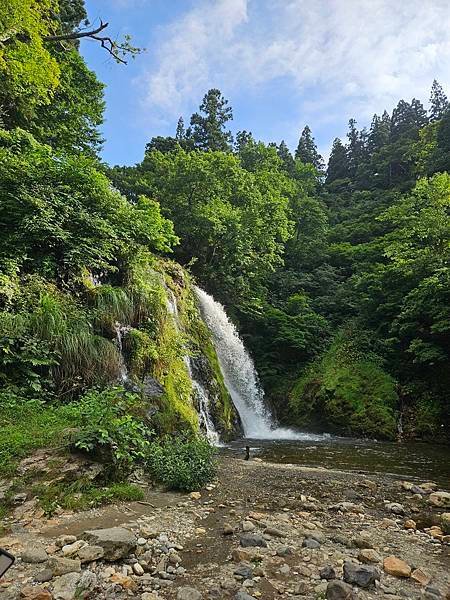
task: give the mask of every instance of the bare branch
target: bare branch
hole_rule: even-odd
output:
[[[79,31],[66,34],[56,35],[43,37],[44,41],[48,41],[50,42],[55,41],[59,41],[80,39],[86,37],[91,37],[97,40],[94,36],[102,31],[108,27],[109,23],[104,23],[101,21],[99,27],[90,31]]]

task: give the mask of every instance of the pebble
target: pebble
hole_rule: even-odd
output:
[[[248,532],[253,531],[257,528],[256,527],[254,523],[250,521],[244,521],[242,524],[242,528],[244,532]]]
[[[133,566],[133,568],[134,574],[139,576],[139,577],[144,574],[144,570],[140,564],[139,563],[135,563]]]

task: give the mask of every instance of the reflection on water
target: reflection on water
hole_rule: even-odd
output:
[[[307,441],[296,441],[238,440],[228,445],[228,452],[235,454],[242,453],[242,448],[246,445],[250,445],[253,453],[270,462],[300,464],[307,466],[321,466],[327,468],[356,471],[364,473],[383,473],[423,482],[430,480],[435,482],[445,489],[450,489],[450,447],[421,443],[396,443],[333,437],[313,442]]]

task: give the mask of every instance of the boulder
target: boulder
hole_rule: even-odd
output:
[[[443,491],[438,491],[430,494],[428,501],[433,505],[437,507],[444,508],[450,508],[450,493]]]
[[[75,572],[81,572],[81,564],[80,560],[76,559],[72,559],[61,557],[53,556],[48,559],[47,565],[52,572],[54,576],[59,576]]]
[[[377,568],[371,566],[358,564],[347,560],[344,564],[344,579],[346,583],[358,585],[358,586],[364,588],[368,588],[375,584],[375,581],[380,579],[380,574]]]
[[[411,573],[411,567],[407,563],[400,559],[392,555],[385,558],[383,562],[383,567],[385,572],[396,577],[410,577]]]
[[[355,595],[351,586],[339,580],[333,580],[328,583],[326,591],[326,600],[356,600],[356,595]]]
[[[57,578],[54,583],[53,590],[53,596],[55,600],[74,600],[78,594],[77,591],[78,584],[81,576],[80,573],[76,573],[72,572],[63,575]]]
[[[104,529],[85,531],[83,537],[86,541],[91,542],[93,545],[102,547],[104,551],[103,559],[110,561],[115,561],[126,557],[133,552],[136,546],[136,538],[134,534],[125,528],[118,527]]]

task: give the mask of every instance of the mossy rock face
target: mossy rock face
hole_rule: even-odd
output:
[[[157,265],[159,280],[153,295],[152,317],[129,331],[124,341],[125,356],[132,378],[139,384],[152,377],[161,385],[164,392],[151,400],[157,408],[153,415],[153,421],[160,433],[173,433],[181,431],[199,432],[198,408],[186,359],[188,355],[193,374],[208,392],[212,419],[222,439],[231,439],[239,430],[239,419],[225,385],[209,330],[202,320],[188,274],[179,264],[164,260]],[[172,311],[170,303],[176,300],[176,315]],[[156,277],[152,280],[155,287]]]
[[[177,301],[179,322],[185,337],[186,349],[189,356],[194,377],[202,383],[203,387],[207,390],[210,401],[211,416],[216,428],[222,439],[228,440],[240,433],[240,421],[230,395],[225,385],[218,358],[213,345],[211,333],[202,318],[189,276],[186,272],[182,279],[178,273],[176,281],[172,279],[168,284],[175,296]],[[183,285],[178,284],[182,281]]]
[[[355,343],[346,339],[345,335],[339,335],[322,358],[311,365],[295,384],[290,394],[289,402],[295,426],[343,434],[394,439],[396,432],[395,409],[398,401],[395,380],[384,371],[374,358],[355,351]]]

